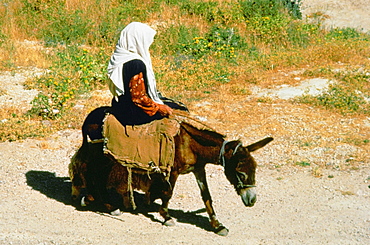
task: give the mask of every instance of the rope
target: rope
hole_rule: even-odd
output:
[[[170,120],[172,118],[176,120],[180,123],[185,120],[181,119],[181,117],[188,119],[191,121],[195,122],[199,124],[205,128],[206,129],[212,131],[216,131],[213,128],[201,121],[191,116],[190,113],[184,111],[178,110],[173,110],[173,114],[169,116]],[[195,126],[194,124],[193,126]]]
[[[225,155],[224,157],[225,152],[225,148],[226,144],[230,141],[224,141],[220,150],[219,159],[219,161],[224,168],[225,166]]]
[[[230,142],[231,141],[224,141],[221,147],[219,157],[219,161],[224,168],[226,163],[224,153],[225,155],[225,148],[226,144]],[[235,155],[239,147],[243,145],[242,144],[241,141],[235,148],[233,151],[232,155]]]
[[[128,190],[130,197],[130,202],[133,209],[134,211],[137,208],[134,200],[134,192],[132,186],[132,169],[129,167],[127,167],[128,173]]]

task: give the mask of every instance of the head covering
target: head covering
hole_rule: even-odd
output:
[[[142,60],[146,66],[147,73],[148,95],[154,101],[163,105],[163,102],[159,99],[156,87],[156,82],[154,72],[153,72],[151,59],[149,51],[149,47],[153,42],[156,31],[147,25],[139,22],[132,22],[125,27],[122,31],[114,52],[109,62],[108,69],[108,75],[110,79],[108,86],[114,96],[119,96],[125,93],[123,82],[123,64],[129,61],[136,59]]]

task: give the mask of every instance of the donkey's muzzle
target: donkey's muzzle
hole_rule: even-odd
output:
[[[255,188],[244,188],[246,189],[241,189],[239,192],[242,200],[245,206],[250,207],[254,206],[255,203],[257,199],[255,190],[253,189]]]

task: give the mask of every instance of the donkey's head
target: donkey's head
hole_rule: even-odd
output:
[[[220,154],[220,162],[224,167],[226,176],[230,182],[235,188],[238,194],[240,195],[244,205],[249,207],[253,206],[256,201],[255,182],[255,175],[257,164],[256,162],[250,153],[256,150],[261,148],[273,140],[273,138],[269,137],[248,146],[244,147],[240,141],[236,141],[224,142]]]
[[[71,197],[73,202],[80,201],[80,206],[85,206],[94,201],[94,200],[93,196],[86,193],[87,191],[86,173],[87,171],[87,163],[79,158],[79,154],[81,154],[81,148],[80,150],[76,152],[74,156],[72,158],[70,163],[68,167],[69,169],[69,175],[72,183],[71,192]]]

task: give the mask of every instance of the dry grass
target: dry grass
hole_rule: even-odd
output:
[[[319,168],[335,168],[343,170],[361,166],[368,161],[370,154],[370,145],[364,142],[370,138],[370,133],[365,123],[367,119],[365,115],[347,116],[300,104],[293,104],[287,101],[274,100],[269,103],[262,103],[249,99],[245,96],[231,96],[227,94],[227,85],[211,96],[199,102],[190,102],[191,112],[207,119],[211,126],[226,134],[232,139],[239,138],[247,143],[268,136],[274,136],[276,145],[284,145],[277,154],[282,155],[279,163],[272,159],[270,165],[295,165],[296,162],[305,161],[312,162],[313,174],[318,176]],[[332,163],[341,158],[348,153],[344,152],[342,156],[339,149],[344,145],[352,145],[361,149],[356,155],[348,156],[348,162]]]
[[[0,16],[3,16],[4,20],[7,20],[1,25],[2,29],[2,33],[9,37],[13,40],[21,40],[25,38],[26,38],[26,36],[24,32],[20,29],[16,22],[16,20],[14,17],[14,13],[20,9],[22,5],[23,4],[19,1],[13,1],[9,4],[10,3],[6,4],[5,3],[0,5]]]
[[[14,42],[14,53],[11,58],[14,63],[18,66],[25,67],[30,67],[34,66],[43,69],[50,67],[53,64],[48,56],[53,52],[51,49],[46,48],[41,44],[39,42],[35,41],[23,40],[25,41],[18,41]]]

